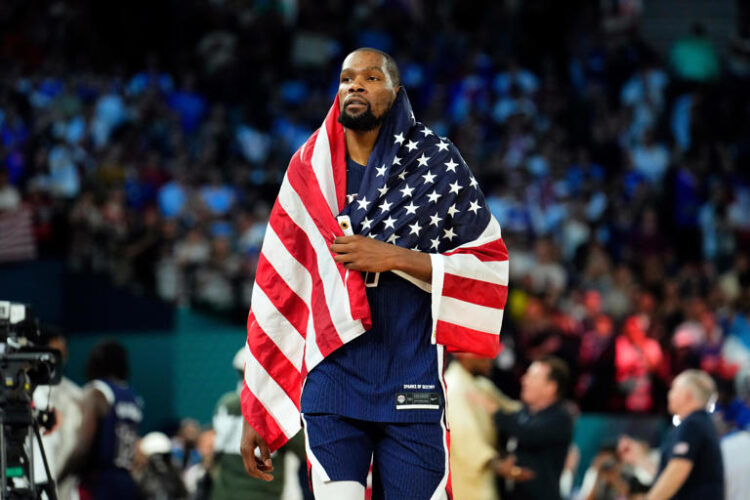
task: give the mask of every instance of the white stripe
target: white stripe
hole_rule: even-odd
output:
[[[293,256],[287,249],[269,223],[267,228],[262,250],[264,256],[290,289],[304,301],[310,312],[306,329],[305,342],[307,346],[304,352],[305,363],[309,371],[324,358],[317,345],[311,305],[312,285],[312,279],[307,269],[300,263]],[[292,190],[285,178],[285,183],[281,189]],[[255,311],[254,301],[251,308]]]
[[[324,123],[319,130],[314,147],[311,159],[311,163],[321,191],[334,215],[338,214],[338,203],[333,175],[332,162],[329,141]]]
[[[260,286],[255,285],[252,292],[252,306],[255,319],[260,327],[294,366],[301,373],[305,342],[301,335],[291,323],[279,312]]]
[[[266,232],[262,248],[262,252],[264,256],[284,281],[290,289],[296,293],[305,303],[309,309],[312,292],[312,279],[307,269],[295,259],[293,255],[289,252],[273,229],[269,223]]]
[[[491,217],[487,225],[480,235],[475,239],[459,246],[449,251],[457,249],[484,245],[501,237],[501,229],[499,223],[493,215]]]
[[[459,254],[447,256],[432,254],[444,260],[444,272],[467,278],[470,278],[483,281],[506,286],[508,285],[509,260],[483,262],[474,255],[470,254]]]
[[[443,413],[440,420],[440,424],[443,430],[444,467],[444,475],[437,487],[430,500],[448,500],[446,488],[450,472],[449,451],[447,440],[448,431],[447,426],[447,408],[449,403],[447,399],[447,389],[444,377],[445,347],[437,344],[436,348],[438,376],[443,392],[443,396],[444,406]]]
[[[444,422],[444,418],[441,418],[441,426],[443,430],[443,446],[445,458],[444,465],[444,475],[430,499],[431,500],[448,500],[446,488],[450,471],[449,467],[449,451],[447,441],[447,431]]]
[[[415,404],[411,405],[396,405],[396,409],[399,410],[422,409],[440,409],[440,405],[420,404]]]
[[[432,290],[431,301],[432,324],[431,337],[432,344],[436,344],[436,328],[442,301],[442,292],[444,281],[444,263],[446,259],[444,256],[437,254],[430,254],[432,271],[431,286]]]
[[[462,300],[443,296],[439,318],[439,320],[480,331],[496,335],[499,335],[502,324],[504,310],[470,303]]]
[[[331,320],[341,339],[345,344],[365,331],[360,320],[354,320],[351,311],[349,294],[340,275],[336,264],[331,255],[326,242],[305,207],[297,192],[292,189],[281,188],[278,201],[294,223],[306,234],[315,251],[318,272],[323,286],[323,292],[331,314]],[[311,370],[313,366],[307,366]],[[285,179],[286,184],[289,179]]]
[[[306,339],[305,364],[308,373],[324,359],[324,357],[317,344],[316,340],[317,336],[314,325],[312,313],[308,317],[307,334]]]
[[[290,439],[300,430],[299,411],[293,402],[254,356],[246,344],[245,382],[250,390],[278,424],[285,436]]]
[[[115,396],[113,391],[111,387],[106,383],[102,380],[96,379],[91,382],[92,387],[101,392],[104,396],[110,406],[114,404],[115,400]]]
[[[309,442],[308,431],[308,426],[304,414],[301,415],[304,425],[304,435],[305,445],[307,456],[310,461],[313,472],[318,472],[324,481],[330,481],[330,477],[315,456],[310,446]]]

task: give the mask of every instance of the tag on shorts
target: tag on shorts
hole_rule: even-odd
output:
[[[442,403],[440,394],[435,392],[420,392],[412,393],[402,392],[396,394],[395,401],[396,402],[395,406],[397,410],[424,409],[440,409]]]

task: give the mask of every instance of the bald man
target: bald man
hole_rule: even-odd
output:
[[[679,423],[673,430],[662,447],[659,471],[656,482],[647,495],[647,500],[664,500],[672,498],[677,500],[724,499],[724,483],[723,464],[718,435],[707,409],[716,398],[716,386],[709,375],[699,370],[686,370],[675,378],[668,395],[669,411],[679,419]]]

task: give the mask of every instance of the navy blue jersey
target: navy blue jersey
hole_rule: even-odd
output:
[[[301,413],[330,413],[356,419],[381,422],[434,422],[439,420],[442,414],[444,396],[441,384],[441,377],[443,349],[431,343],[432,314],[430,294],[390,272],[380,273],[378,286],[366,288],[372,319],[372,329],[341,347],[323,360],[308,374],[301,397]],[[349,196],[358,192],[366,168],[347,158],[347,192]]]
[[[98,380],[93,383],[97,389],[104,393],[110,405],[109,411],[100,421],[96,438],[95,457],[100,468],[121,468],[127,470],[131,470],[138,434],[138,426],[142,419],[142,403],[136,394],[126,385],[121,385],[108,380]],[[110,390],[107,394],[105,387]]]
[[[661,449],[661,457],[659,469],[659,475],[672,458],[682,458],[691,461],[693,466],[688,477],[673,498],[677,500],[702,499],[724,499],[724,477],[722,456],[717,432],[709,414],[703,410],[691,412],[671,433],[665,441]]]

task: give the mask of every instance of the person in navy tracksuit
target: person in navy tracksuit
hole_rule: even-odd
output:
[[[137,498],[137,488],[131,474],[138,437],[138,426],[142,419],[142,401],[127,384],[128,372],[127,356],[125,348],[114,340],[107,340],[98,344],[92,349],[87,362],[87,375],[89,380],[82,405],[83,415],[77,446],[62,469],[59,480],[74,472],[80,475],[80,499],[112,500]]]

